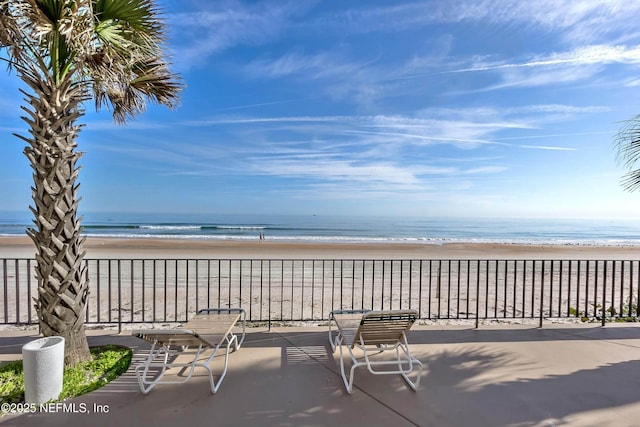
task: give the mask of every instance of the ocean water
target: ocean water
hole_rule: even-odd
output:
[[[144,214],[112,214],[85,214],[83,225],[85,235],[96,237],[139,238],[169,238],[235,240],[258,240],[262,235],[266,240],[289,241],[357,242],[399,242],[433,244],[456,243],[570,244],[577,245],[640,246],[640,221],[622,220],[535,219],[517,218],[437,218],[359,217],[311,215],[170,215]],[[28,213],[0,212],[0,236],[24,236],[27,227],[32,223]]]

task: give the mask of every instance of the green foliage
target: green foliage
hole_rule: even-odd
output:
[[[0,396],[2,402],[17,403],[24,401],[24,378],[22,361],[14,361],[0,367]]]
[[[640,319],[638,316],[638,307],[636,303],[632,303],[630,298],[626,301],[628,302],[623,305],[621,314],[617,312],[614,307],[610,307],[607,311],[610,315],[610,320],[617,322],[636,322],[640,321]]]
[[[123,346],[109,345],[108,346],[94,347],[90,349],[92,359],[87,362],[72,368],[65,368],[63,379],[63,389],[58,400],[62,400],[78,396],[97,389],[103,386],[124,373],[128,368],[131,362],[133,354],[131,349]],[[24,402],[24,378],[22,361],[14,361],[0,367],[0,401],[10,403],[17,403]]]
[[[622,306],[620,312],[616,307],[610,306],[605,310],[601,304],[591,304],[592,309],[589,316],[586,315],[584,311],[577,312],[579,311],[572,307],[568,310],[571,316],[580,317],[582,322],[601,322],[604,316],[605,322],[640,322],[640,318],[638,315],[638,306],[636,302],[633,302],[633,298],[630,296]]]
[[[132,353],[131,349],[124,347],[111,345],[89,349],[93,358],[85,364],[71,368],[66,369],[64,375],[63,389],[59,398],[61,400],[81,395],[97,389],[105,385],[125,372],[129,367],[132,357]]]
[[[638,322],[640,319],[638,319],[638,308],[637,303],[634,303],[632,297],[629,297],[625,303],[620,308],[621,311],[617,311],[616,307],[611,306],[607,308],[604,312],[605,320],[613,322]]]

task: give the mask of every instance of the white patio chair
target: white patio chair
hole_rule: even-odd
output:
[[[334,353],[337,346],[340,350],[340,369],[346,390],[350,394],[353,388],[354,372],[357,367],[364,366],[374,375],[400,374],[414,392],[419,385],[423,366],[421,362],[411,355],[406,335],[418,316],[417,310],[387,310],[381,311],[359,310],[338,310],[330,312],[329,331],[329,342]],[[348,379],[345,372],[345,359],[342,354],[345,347],[351,359],[352,364]],[[376,360],[371,357],[386,351],[395,351],[395,355],[392,359]],[[408,375],[415,367],[419,368],[415,382],[410,379]],[[362,356],[358,357],[353,352],[357,349],[362,351]],[[332,324],[336,324],[336,330],[332,330]]]
[[[227,372],[229,353],[240,348],[245,338],[246,320],[246,312],[242,309],[232,308],[201,309],[183,328],[135,330],[131,334],[152,343],[149,355],[145,361],[136,366],[135,371],[142,393],[146,394],[159,383],[172,384],[183,383],[189,380],[192,376],[196,367],[202,367],[208,371],[212,394],[217,392]],[[217,382],[209,365],[223,345],[225,350],[224,368]],[[184,379],[176,380],[162,380],[167,370],[175,367],[181,367],[178,377],[188,369],[188,373]],[[187,363],[177,363],[173,360],[178,356],[190,356],[193,352],[193,359]],[[241,321],[242,333],[240,338],[232,331],[238,322]],[[203,362],[200,359],[207,350],[212,350],[211,354]]]

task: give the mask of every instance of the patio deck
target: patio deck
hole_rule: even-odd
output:
[[[357,372],[352,396],[345,393],[335,356],[331,352],[325,327],[249,328],[244,346],[230,357],[229,370],[219,393],[211,395],[206,371],[198,372],[189,382],[179,385],[160,385],[147,395],[142,395],[131,369],[123,376],[99,390],[66,402],[53,412],[0,417],[1,425],[66,426],[82,425],[103,426],[209,425],[224,426],[440,426],[637,426],[640,422],[640,327],[633,325],[608,325],[604,327],[587,325],[549,325],[542,329],[522,325],[468,327],[452,326],[415,326],[409,334],[412,353],[426,364],[418,392],[412,392],[400,376],[372,376],[363,369]],[[121,334],[106,330],[89,331],[89,345],[115,343],[130,346],[135,350],[133,365],[146,355],[150,345],[125,331]],[[21,346],[36,337],[32,331],[0,331],[0,360],[20,359]],[[212,367],[219,372],[223,357],[216,357]],[[77,411],[85,407],[88,413],[72,412]],[[103,414],[95,409],[109,410]]]

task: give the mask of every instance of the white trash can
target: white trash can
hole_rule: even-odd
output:
[[[39,405],[48,401],[58,398],[62,390],[63,382],[64,360],[64,349],[65,341],[63,337],[57,336],[51,336],[38,339],[25,344],[22,348],[24,377],[25,385],[25,403]]]

